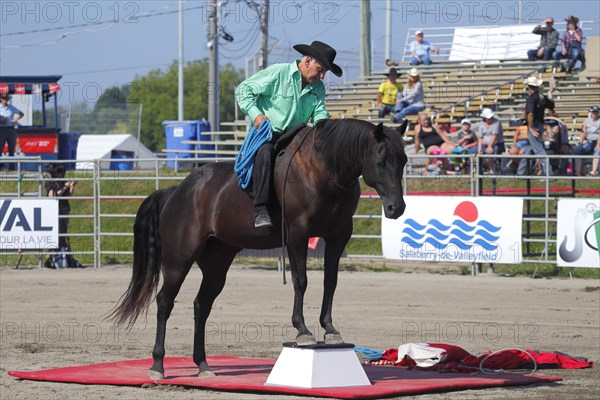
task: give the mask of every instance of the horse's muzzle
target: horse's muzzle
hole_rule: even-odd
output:
[[[392,219],[396,219],[403,215],[406,207],[406,203],[402,200],[400,204],[396,203],[384,203],[384,213],[386,217],[387,218]]]

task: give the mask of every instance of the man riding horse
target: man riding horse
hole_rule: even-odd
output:
[[[342,77],[342,69],[334,63],[336,52],[332,47],[319,41],[313,41],[311,45],[299,44],[292,47],[304,57],[291,63],[274,64],[250,77],[239,85],[235,93],[237,102],[241,110],[248,115],[253,122],[253,126],[258,130],[262,122],[266,120],[270,121],[273,131],[273,138],[260,146],[254,157],[254,167],[252,172],[254,203],[254,224],[256,228],[273,226],[268,207],[272,184],[272,179],[274,144],[287,129],[308,123],[311,119],[314,123],[329,117],[324,100],[326,91],[322,80],[326,72],[330,71],[338,77]]]

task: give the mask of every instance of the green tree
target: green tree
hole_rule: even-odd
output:
[[[158,69],[150,71],[147,75],[135,79],[131,85],[127,100],[131,107],[138,107],[139,103],[143,104],[141,134],[141,141],[153,151],[159,151],[165,147],[165,140],[163,120],[177,120],[177,63],[175,62],[164,71]],[[184,69],[184,119],[189,120],[197,120],[208,117],[208,96],[211,89],[208,84],[208,58],[187,63]],[[231,63],[220,67],[220,121],[233,121],[235,113],[235,101],[233,95],[233,90],[243,79],[243,71],[235,68]]]

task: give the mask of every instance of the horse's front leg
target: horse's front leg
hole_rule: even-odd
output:
[[[324,339],[326,344],[338,344],[344,342],[339,332],[334,328],[332,320],[332,313],[333,299],[337,285],[337,280],[339,265],[339,261],[344,249],[350,238],[352,233],[352,222],[340,233],[332,236],[326,239],[324,267],[324,286],[323,299],[320,317],[320,325],[325,329]]]
[[[316,344],[315,337],[306,326],[303,311],[303,305],[305,292],[307,288],[307,275],[306,271],[307,249],[307,244],[308,238],[303,235],[290,235],[290,239],[288,242],[288,251],[290,259],[292,280],[294,288],[294,302],[292,318],[293,326],[298,330],[298,334],[296,340],[297,345],[304,346]]]

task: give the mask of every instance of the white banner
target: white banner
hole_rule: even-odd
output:
[[[600,268],[600,199],[572,199],[560,198],[558,202],[557,219],[557,265],[564,267],[587,267]]]
[[[455,29],[449,60],[475,60],[479,61],[484,60],[515,59],[522,59],[527,57],[527,50],[538,48],[540,41],[540,36],[532,33],[535,25],[517,25],[496,27],[458,28]]]
[[[0,250],[37,249],[53,249],[58,248],[58,199],[16,199],[14,200],[0,200]]]
[[[382,217],[382,245],[384,257],[391,259],[472,263],[522,263],[521,239],[523,202],[522,198],[447,197],[405,196],[406,206],[406,213],[396,221]]]

